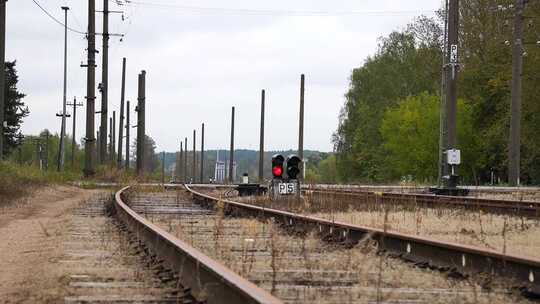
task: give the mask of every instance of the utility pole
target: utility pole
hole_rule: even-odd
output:
[[[95,139],[94,135],[95,131],[94,127],[95,105],[95,25],[95,0],[88,0],[88,46],[87,50],[88,54],[87,71],[87,97],[86,125],[85,148],[85,162],[84,175],[87,177],[95,175]]]
[[[204,123],[202,123],[201,142],[201,154],[200,159],[201,157],[200,164],[200,183],[203,184],[204,182],[204,135],[205,127]]]
[[[187,166],[188,148],[188,141],[187,137],[185,137],[185,141],[184,145],[185,149],[184,156],[184,162],[183,171],[184,183],[187,183],[188,168]]]
[[[64,145],[65,138],[66,120],[67,86],[67,25],[67,13],[70,8],[66,6],[62,6],[61,9],[64,10],[65,17],[64,28],[65,35],[64,48],[64,67],[63,98],[61,119],[61,130],[59,147],[57,171],[64,171],[65,149],[65,143]]]
[[[112,124],[112,138],[111,147],[112,145],[111,154],[111,166],[114,166],[115,159],[116,145],[116,111],[113,111]]]
[[[45,170],[48,170],[49,148],[49,137],[50,135],[48,130],[46,130],[45,137],[45,146],[44,151],[45,157],[44,155],[43,165]]]
[[[165,183],[165,179],[164,175],[165,171],[165,153],[166,152],[162,151],[162,158],[161,175],[161,179],[162,187]]]
[[[446,144],[446,94],[445,96],[446,88],[446,76],[445,72],[448,61],[446,47],[442,51],[441,89],[440,93],[439,118],[439,136],[438,159],[438,188],[442,188],[444,186],[443,181],[443,176],[446,170],[445,152]],[[445,0],[444,23],[444,29],[443,40],[445,44],[447,43],[448,25],[448,0]]]
[[[196,157],[196,130],[193,130],[193,151],[192,158],[193,156],[192,169],[192,180],[191,178],[192,183],[195,183],[196,181],[196,162],[197,164]]]
[[[512,63],[512,78],[511,101],[511,113],[508,161],[509,165],[508,170],[508,180],[510,186],[520,186],[520,140],[521,126],[522,80],[523,54],[523,20],[524,0],[515,0],[515,7],[514,23],[513,36]]]
[[[178,165],[178,181],[182,181],[183,179],[184,169],[182,165],[184,162],[184,149],[182,140],[180,140],[180,158],[179,156],[177,167]]]
[[[114,150],[113,143],[114,142],[113,135],[113,118],[111,117],[109,117],[109,132],[108,137],[109,137],[108,156],[109,163],[112,167],[113,159],[114,159],[113,154]]]
[[[130,167],[130,134],[130,101],[127,101],[126,108],[126,127],[125,125],[126,131],[126,138],[125,157],[125,167],[127,171]]]
[[[107,126],[108,110],[108,56],[109,28],[109,0],[103,0],[103,22],[102,45],[102,79],[100,88],[101,94],[101,123],[102,129],[101,134],[101,145],[100,150],[102,162],[106,159]]]
[[[144,167],[145,143],[145,77],[146,73],[144,70],[139,74],[138,81],[138,105],[136,109],[138,114],[137,129],[137,146],[136,171],[139,176],[144,173]]]
[[[231,133],[230,146],[229,167],[229,183],[234,183],[233,169],[234,159],[234,133],[235,113],[235,108],[233,105],[231,115]]]
[[[457,106],[457,84],[459,68],[458,45],[459,21],[459,0],[448,0],[448,6],[446,18],[447,30],[446,28],[447,36],[445,55],[446,60],[443,67],[444,79],[444,99],[441,118],[445,119],[442,124],[442,139],[440,143],[443,148],[440,157],[442,169],[442,181],[443,188],[452,189],[456,189],[458,182],[458,175],[456,171],[456,164],[449,164],[449,151],[457,148],[457,133],[456,128]]]
[[[304,74],[301,74],[300,100],[299,126],[299,132],[298,155],[299,159],[300,157],[301,163],[301,168],[299,175],[299,179],[303,179],[302,169],[304,165],[303,155],[303,151],[304,129],[304,102],[305,82],[305,78]]]
[[[124,117],[124,109],[125,87],[125,79],[126,63],[126,59],[124,56],[122,63],[122,74],[121,95],[120,112],[118,134],[118,149],[117,166],[119,170],[122,166],[122,153],[123,139]]]
[[[264,131],[265,109],[265,90],[263,89],[261,93],[261,108],[260,129],[260,137],[259,158],[259,183],[262,183],[264,180]]]
[[[74,99],[73,103],[69,103],[66,105],[71,106],[73,106],[72,127],[72,146],[71,165],[72,169],[74,168],[74,164],[76,145],[76,110],[78,106],[83,106],[83,104],[81,103],[77,103],[76,98],[75,96]]]
[[[5,49],[6,18],[6,4],[7,0],[0,0],[0,93],[1,91],[0,98],[0,160],[4,159],[3,158],[4,146],[4,129],[5,117],[4,113],[5,105]]]

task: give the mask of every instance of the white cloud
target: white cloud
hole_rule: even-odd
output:
[[[126,10],[126,21],[122,23],[119,16],[111,15],[111,30],[117,32],[129,32],[123,43],[119,43],[117,38],[111,38],[110,65],[110,110],[119,108],[121,57],[128,57],[127,98],[132,101],[132,110],[136,99],[137,73],[143,69],[147,70],[147,119],[148,133],[157,141],[158,149],[175,150],[181,137],[190,136],[195,127],[199,133],[201,121],[206,123],[206,148],[229,147],[230,106],[237,106],[236,147],[257,149],[258,145],[260,90],[265,88],[267,92],[266,145],[268,149],[282,149],[295,148],[297,144],[299,85],[300,73],[306,73],[306,101],[305,148],[329,151],[332,147],[330,137],[337,125],[337,117],[347,88],[350,72],[376,50],[378,37],[405,26],[415,16],[410,14],[384,15],[359,15],[314,17],[225,14],[221,13],[202,13],[171,8],[133,7]],[[30,1],[8,2],[7,59],[18,59],[21,90],[29,95],[26,100],[32,115],[25,121],[24,132],[35,133],[46,127],[54,131],[60,125],[54,114],[60,109],[62,93],[63,29],[48,18]],[[439,8],[440,0],[408,1],[298,1],[292,3],[280,0],[271,3],[237,0],[224,3],[220,1],[163,1],[159,3],[214,7],[315,11],[388,11],[433,10]],[[86,93],[86,70],[79,67],[80,61],[85,61],[86,40],[77,35],[69,34],[69,96],[77,96],[81,101]],[[63,0],[41,0],[43,6],[63,21],[61,5],[70,4],[70,24],[79,29],[86,28],[86,3]],[[84,135],[84,115],[78,115],[78,139]],[[96,83],[101,81],[101,54],[97,54]],[[97,14],[98,32],[101,27],[101,15]],[[97,45],[101,49],[101,41],[98,36]],[[96,109],[101,101],[98,97]]]

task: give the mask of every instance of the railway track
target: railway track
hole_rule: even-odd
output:
[[[303,192],[307,195],[311,195],[316,194],[320,196],[326,196],[335,201],[340,201],[341,208],[345,208],[359,204],[375,204],[408,205],[443,208],[460,208],[472,210],[480,210],[493,213],[536,218],[540,218],[540,202],[528,200],[509,200],[485,198],[474,197],[444,196],[428,194],[412,193],[363,191],[340,189],[324,189],[307,187]]]
[[[173,192],[147,193],[143,191],[128,195],[127,201],[130,208],[173,235],[178,237],[257,285],[273,294],[285,303],[448,303],[465,302],[488,303],[489,299],[495,303],[519,302],[519,296],[508,295],[508,290],[493,283],[490,292],[464,280],[449,278],[437,271],[415,267],[384,254],[377,254],[376,248],[368,241],[353,248],[321,240],[318,235],[285,229],[279,222],[261,221],[256,218],[227,216],[228,208],[218,203],[211,208],[206,204],[195,203],[185,191]],[[483,299],[475,301],[475,297]]]
[[[68,230],[67,237],[62,244],[65,254],[58,262],[68,282],[67,293],[64,299],[64,303],[193,303],[193,299],[189,294],[188,290],[184,290],[174,277],[162,269],[160,263],[140,246],[133,235],[129,235],[123,225],[111,217],[109,213],[110,197],[98,197],[85,203],[75,210],[71,221],[66,228]]]
[[[505,254],[471,246],[466,246],[425,238],[343,223],[237,202],[208,195],[186,186],[191,197],[181,197],[179,193],[138,198],[125,187],[116,193],[114,201],[109,208],[103,199],[93,202],[77,210],[73,219],[70,236],[64,245],[69,253],[61,263],[69,268],[69,294],[64,301],[68,303],[116,302],[159,303],[305,303],[325,299],[320,303],[410,303],[455,302],[502,303],[527,301],[508,292],[511,287],[529,297],[540,297],[540,260]],[[421,287],[413,285],[414,278],[423,278]],[[433,276],[432,271],[443,272],[446,276]],[[113,220],[107,216],[110,211],[118,220]],[[276,251],[275,244],[282,244],[282,249]],[[222,233],[216,237],[216,229]]]
[[[368,237],[376,241],[379,248],[395,256],[418,265],[454,272],[466,276],[474,276],[480,274],[511,280],[526,296],[536,297],[540,296],[540,260],[516,255],[505,254],[479,247],[462,245],[449,242],[445,242],[434,239],[387,231],[312,217],[279,210],[221,199],[204,194],[187,187],[194,197],[202,203],[211,204],[221,203],[226,205],[228,212],[263,218],[271,218],[292,230],[305,231],[315,231],[326,239],[331,239],[336,242],[354,244]]]

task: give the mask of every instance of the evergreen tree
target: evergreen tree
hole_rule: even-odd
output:
[[[25,94],[19,92],[17,88],[18,78],[16,68],[15,70],[16,61],[5,63],[5,72],[6,76],[5,79],[6,83],[5,90],[5,106],[4,110],[5,120],[7,124],[4,128],[4,154],[7,155],[18,143],[16,136],[20,133],[20,129],[24,118],[29,114],[28,108],[23,101]]]

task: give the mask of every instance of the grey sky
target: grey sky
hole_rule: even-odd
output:
[[[117,5],[110,0],[110,10],[125,10],[123,23],[120,15],[111,14],[111,32],[127,33],[124,42],[112,37],[109,61],[109,112],[119,108],[122,57],[127,57],[127,99],[135,103],[137,74],[143,69],[147,71],[147,133],[156,140],[159,150],[178,150],[179,139],[190,135],[195,127],[199,134],[201,122],[205,122],[206,148],[228,148],[230,126],[230,107],[236,105],[236,148],[258,149],[260,90],[264,88],[267,92],[266,149],[293,149],[297,147],[299,91],[300,73],[306,74],[305,149],[332,151],[331,135],[335,130],[351,71],[377,50],[377,38],[404,26],[419,14],[430,15],[441,6],[440,0],[402,1],[376,0],[306,1],[251,1],[241,0],[219,1],[141,0],[145,4]],[[61,109],[63,72],[63,28],[48,17],[30,0],[7,1],[6,60],[16,59],[20,78],[19,89],[28,95],[25,100],[31,112],[24,124],[23,132],[32,135],[45,128],[57,133],[61,122],[54,115]],[[78,66],[86,60],[86,41],[82,35],[69,33],[68,82],[68,100],[84,101],[86,90],[86,70]],[[59,6],[71,6],[68,23],[72,28],[87,31],[87,1],[59,0],[35,0],[62,22],[63,13]],[[84,115],[78,115],[77,139],[84,135]],[[96,84],[101,81],[101,52],[97,56]],[[97,31],[101,30],[102,16],[97,12]],[[218,10],[190,9],[189,7],[222,8]],[[236,9],[261,10],[265,13],[255,13]],[[97,37],[97,47],[101,50],[101,38]],[[308,12],[329,12],[322,16]],[[103,2],[98,0],[96,6],[99,11]],[[100,101],[99,94],[95,108],[99,110]],[[71,134],[71,119],[67,130]],[[352,11],[369,13],[343,13]]]

